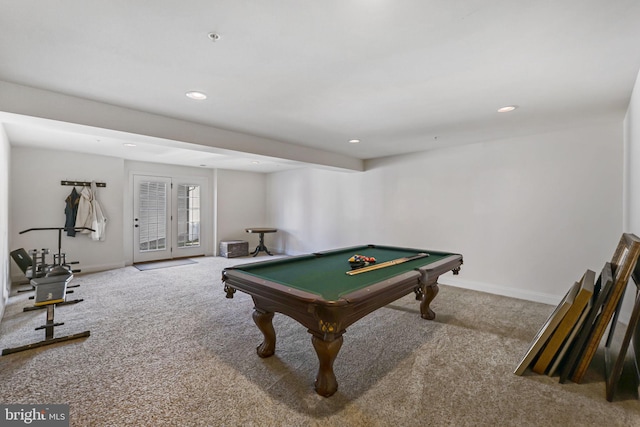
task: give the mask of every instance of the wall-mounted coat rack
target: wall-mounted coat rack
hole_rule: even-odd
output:
[[[91,186],[91,182],[83,181],[71,181],[63,180],[62,182],[61,180],[61,185],[66,186]],[[97,182],[95,183],[97,187],[106,187],[106,183],[101,182]]]

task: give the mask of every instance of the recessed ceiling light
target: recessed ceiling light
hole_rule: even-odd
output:
[[[348,142],[352,144],[356,144],[362,142],[358,139],[352,139],[348,141]]]
[[[251,164],[256,164],[256,165],[261,163],[258,161],[254,161],[256,160],[252,161],[251,160]]]
[[[219,40],[220,39],[220,35],[218,33],[214,32],[210,32],[208,35],[208,38],[214,42]]]
[[[505,106],[498,109],[498,110],[496,111],[501,113],[514,111],[514,110],[519,107],[515,105],[508,105],[510,106]]]
[[[137,145],[133,143],[123,143],[123,146],[128,147],[134,147]]]
[[[203,100],[207,99],[207,95],[201,92],[197,91],[190,91],[186,93],[186,96],[192,99],[197,100]]]

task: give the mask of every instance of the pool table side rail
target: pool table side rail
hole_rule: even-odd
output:
[[[406,251],[418,253],[423,253],[423,252],[440,256],[455,255],[462,257],[462,255],[455,253],[412,248],[396,247],[380,245],[369,244],[322,251],[290,256],[275,259],[269,259],[261,261],[240,264],[230,267],[224,269],[227,270],[259,267],[262,265],[268,265],[274,263],[286,263],[298,261],[298,260],[314,258],[331,255],[343,252],[353,252],[355,253],[366,248],[375,248],[393,251]]]
[[[408,248],[402,248],[369,244],[329,250],[308,254],[304,254],[279,258],[274,260],[270,259],[264,261],[245,263],[225,268],[222,273],[222,281],[232,286],[238,281],[236,288],[249,294],[260,293],[262,285],[272,290],[296,296],[308,302],[317,301],[321,303],[328,302],[334,305],[344,305],[346,295],[340,295],[334,299],[328,300],[318,293],[299,288],[280,281],[272,280],[253,274],[255,270],[276,265],[294,264],[300,261],[314,260],[338,255],[343,253],[350,256],[355,253],[374,248],[396,252],[411,252],[415,253],[428,252],[422,249]],[[446,252],[427,251],[436,255],[450,255]],[[348,268],[345,264],[345,273]]]
[[[222,280],[237,289],[248,293],[271,298],[274,292],[281,292],[285,294],[295,296],[308,303],[314,303],[328,305],[342,305],[375,295],[378,291],[386,289],[390,280],[397,281],[406,278],[419,280],[422,275],[425,282],[432,277],[437,277],[462,265],[462,255],[451,254],[438,261],[419,267],[395,277],[364,287],[343,295],[334,300],[327,300],[320,295],[278,282],[262,278],[243,271],[243,266],[255,267],[261,264],[279,262],[275,260],[245,264],[223,269]],[[301,259],[307,259],[314,256],[306,254],[281,259],[285,261],[293,261]],[[337,251],[328,251],[323,254],[333,253]],[[443,252],[436,252],[440,254],[448,254]],[[352,249],[347,247],[347,251]]]
[[[460,267],[463,263],[461,255],[454,254],[433,263],[418,267],[411,271],[387,280],[363,288],[342,296],[342,298],[350,302],[356,302],[364,298],[368,298],[380,291],[386,289],[388,280],[398,281],[404,284],[404,278],[408,275],[409,280],[415,279],[420,280],[422,275],[422,282],[427,283],[431,281],[436,282],[439,276]],[[399,298],[409,293],[412,289],[403,294]]]
[[[343,313],[340,309],[345,307],[348,311],[358,304],[350,304],[346,299],[340,299],[336,301],[328,301],[316,294],[288,287],[279,283],[261,279],[256,280],[256,276],[239,271],[232,270],[224,273],[223,279],[228,286],[248,294],[252,297],[255,305],[254,310],[264,312],[278,312],[288,316],[305,326],[309,331],[313,331],[319,336],[323,336],[320,320],[329,321],[336,324],[337,329],[335,332],[343,333],[345,328],[355,320],[346,323],[335,318],[336,312]]]
[[[327,301],[319,295],[315,293],[309,292],[292,287],[270,280],[258,278],[254,275],[232,268],[228,268],[223,271],[223,276],[222,280],[230,286],[246,293],[266,298],[273,298],[275,294],[280,293],[284,295],[295,296],[306,303],[320,303],[324,302],[333,305],[343,305],[349,303],[343,299],[335,301]]]
[[[250,294],[265,297],[272,297],[273,291],[280,292],[287,295],[294,295],[308,303],[315,303],[329,305],[342,305],[375,295],[380,289],[386,289],[388,279],[339,296],[334,300],[327,300],[321,295],[275,281],[261,278],[255,275],[251,274],[251,270],[266,265],[294,263],[301,260],[305,260],[335,255],[341,253],[354,253],[369,248],[376,248],[395,252],[404,251],[419,253],[423,252],[446,257],[438,261],[414,269],[400,276],[403,277],[408,274],[413,278],[419,279],[423,276],[422,281],[428,281],[432,277],[436,278],[445,273],[461,266],[463,262],[462,255],[448,252],[419,249],[368,244],[317,252],[310,254],[305,254],[264,261],[247,263],[225,268],[222,273],[222,280],[233,287]],[[396,281],[401,278],[395,276]]]
[[[462,265],[462,255],[451,255],[451,256],[426,266],[420,267],[348,294],[343,297],[349,303],[350,309],[342,318],[341,327],[346,328],[366,315],[399,299],[413,292],[418,287],[422,288],[422,285],[436,286],[439,275],[458,268]]]
[[[333,323],[336,327],[335,334],[341,334],[351,325],[368,314],[412,292],[416,286],[419,286],[421,274],[417,270],[412,270],[384,281],[381,286],[377,286],[374,291],[366,292],[352,300],[343,298],[329,301],[322,298],[315,294],[302,291],[265,280],[256,281],[254,276],[236,272],[232,272],[232,277],[228,277],[227,284],[232,287],[251,295],[255,305],[255,309],[267,312],[279,312],[294,319],[319,336],[323,336],[321,329],[321,323]]]
[[[455,253],[447,252],[430,250],[405,247],[400,247],[380,245],[370,244],[366,245],[363,245],[336,249],[316,252],[312,255],[320,256],[324,256],[331,255],[343,252],[354,252],[365,249],[370,248],[375,249],[388,250],[394,252],[400,252],[402,251],[420,253],[427,253],[441,256],[448,255],[460,255]]]
[[[341,311],[337,322],[340,332],[364,316],[413,292],[415,288],[424,285],[435,285],[439,276],[449,271],[459,268],[462,264],[462,255],[451,255],[434,263],[420,267],[347,294],[336,300],[326,300],[317,294],[301,290],[268,280],[256,278],[256,276],[238,270],[230,269],[224,271],[223,280],[231,287],[251,295],[258,308],[267,311],[280,312],[298,321],[311,330],[317,330],[318,319],[334,319],[334,309],[347,308],[347,311]]]

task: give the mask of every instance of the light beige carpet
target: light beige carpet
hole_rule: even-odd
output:
[[[251,318],[252,298],[238,291],[234,299],[226,299],[220,279],[222,267],[269,258],[265,257],[235,259],[197,258],[195,264],[143,272],[131,267],[75,277],[71,284],[80,284],[73,297],[85,299],[81,303],[56,309],[56,320],[66,324],[56,329],[56,337],[90,329],[91,337],[0,357],[0,403],[69,403],[72,426],[82,426],[548,426],[640,426],[640,402],[633,393],[620,393],[612,403],[606,401],[600,354],[595,360],[583,384],[559,384],[556,378],[527,373],[518,377],[512,373],[536,332],[555,307],[444,286],[432,304],[437,316],[435,322],[420,319],[418,303],[411,294],[353,324],[344,336],[344,344],[334,365],[340,388],[334,396],[325,399],[314,392],[313,384],[318,362],[305,327],[278,313],[274,319],[278,342],[275,356],[261,360],[254,352],[262,337]],[[29,304],[28,295],[13,292],[0,327],[0,348],[13,347],[44,339],[44,332],[32,330],[44,322],[44,312],[21,312]]]

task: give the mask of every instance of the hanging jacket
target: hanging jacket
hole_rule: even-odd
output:
[[[106,223],[107,219],[105,217],[101,206],[97,199],[97,188],[95,182],[91,183],[92,196],[93,196],[91,201],[92,207],[92,219],[91,228],[95,231],[91,232],[91,236],[92,240],[97,241],[104,241],[105,239]]]
[[[86,227],[91,228],[92,224],[93,212],[93,208],[92,204],[93,194],[90,188],[86,186],[81,189],[75,224],[75,227]],[[86,234],[92,233],[88,230],[81,230],[79,233]]]
[[[78,207],[80,196],[74,187],[69,195],[65,200],[65,224],[66,232],[67,236],[75,237],[76,231],[72,228],[76,226],[75,225]]]

